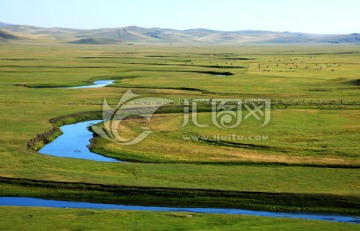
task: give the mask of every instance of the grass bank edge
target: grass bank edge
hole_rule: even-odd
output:
[[[202,207],[235,208],[259,210],[296,212],[312,212],[356,215],[360,215],[360,197],[347,195],[317,194],[278,193],[260,192],[232,191],[218,190],[156,187],[150,187],[98,184],[79,182],[65,182],[34,180],[19,178],[14,178],[0,177],[0,196],[25,197],[34,197],[48,199],[102,203],[148,205],[182,207]]]

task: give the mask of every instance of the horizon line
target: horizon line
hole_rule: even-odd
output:
[[[0,21],[0,23],[7,24],[7,26],[3,26],[3,27],[18,26],[25,26],[43,28],[49,29],[54,28],[70,29],[77,30],[90,30],[105,29],[126,28],[131,27],[135,27],[149,29],[163,29],[180,31],[199,30],[206,30],[222,32],[237,32],[250,31],[267,32],[288,33],[292,33],[296,34],[296,33],[312,35],[344,35],[359,34],[359,32],[343,33],[314,33],[295,31],[288,30],[280,31],[273,30],[259,29],[250,29],[228,30],[222,30],[218,29],[202,28],[203,27],[198,28],[178,29],[171,28],[165,27],[156,27],[158,26],[150,27],[146,27],[135,25],[126,26],[108,27],[85,28],[78,28],[59,26],[52,26],[48,27],[31,25],[25,24],[14,24]]]

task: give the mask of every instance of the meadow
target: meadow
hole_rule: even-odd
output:
[[[277,193],[279,197],[275,200],[265,199],[252,203],[237,201],[236,206],[281,209],[291,208],[295,210],[324,211],[359,214],[360,188],[359,179],[359,140],[360,128],[358,124],[360,102],[359,95],[360,47],[353,45],[319,45],[309,46],[293,45],[185,46],[98,45],[32,44],[21,43],[17,44],[0,44],[0,122],[1,126],[0,147],[0,195],[5,196],[70,197],[83,187],[72,189],[65,188],[58,194],[47,188],[46,184],[70,182],[137,187],[145,187],[150,193],[153,188],[171,188],[178,198],[177,203],[186,203],[186,198],[175,192],[181,189],[219,190],[233,192]],[[128,89],[144,97],[159,97],[181,102],[185,99],[218,99],[234,98],[239,99],[268,98],[272,100],[272,119],[267,126],[259,127],[258,121],[251,119],[243,122],[239,129],[200,128],[191,123],[181,128],[183,105],[177,103],[166,106],[148,122],[135,118],[125,121],[122,128],[123,134],[130,137],[139,132],[139,124],[153,128],[154,133],[142,142],[133,146],[117,145],[99,137],[94,138],[91,149],[95,152],[130,162],[124,163],[104,163],[74,159],[67,159],[41,155],[35,151],[45,143],[40,141],[36,147],[28,147],[28,141],[56,126],[101,116],[104,97],[113,107]],[[128,227],[138,220],[154,229],[167,229],[167,223],[149,222],[153,219],[179,223],[185,228],[201,229],[225,227],[232,229],[256,224],[257,231],[279,227],[294,230],[311,226],[314,230],[325,224],[321,222],[270,218],[256,218],[244,216],[196,215],[189,219],[180,214],[168,214],[145,212],[70,210],[23,208],[2,208],[1,226],[8,228],[34,213],[34,224],[42,223],[45,230],[46,226],[39,217],[46,213],[47,221],[63,219],[69,222],[74,220],[73,227],[86,228],[78,223],[81,219],[75,214],[86,213],[94,214],[85,218],[93,221],[106,216],[113,225],[120,225],[114,215],[124,216],[122,227]],[[212,137],[218,135],[236,134],[248,137],[252,135],[268,136],[267,140],[185,140],[184,136],[195,135]],[[86,85],[101,79],[115,80],[115,84],[103,88],[85,89],[67,89],[62,87]],[[198,118],[201,123],[211,124],[209,109],[204,104]],[[313,201],[325,199],[309,208],[301,205],[304,195],[311,197]],[[329,229],[347,228],[356,230],[356,225],[326,223]],[[19,183],[19,179],[25,181],[47,181],[44,186]],[[287,193],[294,193],[299,203],[283,200]],[[350,206],[341,207],[334,198],[349,202]],[[98,199],[93,195],[85,190],[83,194],[85,199]],[[227,206],[231,206],[231,198],[219,196]],[[90,116],[68,116],[88,111]],[[147,200],[144,193],[143,204],[157,198]],[[204,199],[200,204],[204,207],[209,201]],[[48,121],[60,117],[55,124]],[[131,203],[131,197],[125,197],[126,202]],[[141,204],[141,196],[135,200]],[[166,201],[165,197],[156,202]]]
[[[133,230],[147,228],[147,230],[217,230],[280,230],[318,230],[324,227],[328,230],[359,230],[358,225],[354,224],[348,224],[320,221],[309,221],[298,219],[286,219],[282,218],[276,219],[259,217],[228,215],[212,215],[181,213],[160,213],[128,211],[107,211],[63,209],[29,208],[9,208],[5,207],[0,210],[0,214],[3,219],[11,221],[1,227],[7,230],[14,229],[23,229],[27,226],[27,229],[46,230],[52,229],[61,230],[66,230],[70,227],[77,230],[97,230],[107,228],[104,230]],[[51,221],[61,221],[62,222],[53,222]]]
[[[180,113],[172,114],[159,114],[152,117],[151,128],[155,133],[137,145],[123,146],[100,137],[95,139],[92,148],[95,152],[123,160],[147,162],[171,162],[194,163],[198,162],[207,163],[218,162],[234,164],[244,162],[271,162],[295,164],[344,165],[356,165],[360,163],[358,157],[360,152],[359,147],[352,145],[360,139],[359,130],[355,124],[360,115],[357,110],[329,110],[307,109],[290,109],[286,110],[276,110],[272,112],[272,119],[269,125],[259,128],[262,123],[253,118],[243,121],[240,126],[229,129],[224,129],[212,125],[212,118],[210,112],[199,113],[198,118],[199,123],[212,126],[200,128],[192,123],[182,127],[184,115]],[[131,138],[139,133],[139,129],[145,122],[141,119],[134,119],[123,122],[121,128],[122,136]]]

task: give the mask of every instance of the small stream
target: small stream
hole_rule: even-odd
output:
[[[296,213],[271,212],[267,211],[259,211],[239,209],[215,208],[183,208],[169,207],[147,206],[120,205],[116,204],[107,204],[83,202],[62,201],[58,200],[51,200],[27,197],[0,197],[0,206],[24,206],[39,207],[62,208],[72,208],[91,209],[114,210],[123,210],[146,211],[171,212],[186,212],[195,213],[218,214],[236,214],[240,215],[263,216],[268,217],[289,218],[293,218],[313,220],[319,220],[337,222],[353,223],[360,224],[360,217],[348,216],[344,215],[324,214]]]

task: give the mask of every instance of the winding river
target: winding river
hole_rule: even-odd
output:
[[[35,206],[57,208],[76,208],[99,209],[132,210],[159,211],[188,212],[203,213],[226,214],[236,214],[260,216],[292,218],[297,218],[313,220],[321,220],[339,222],[356,223],[360,224],[360,217],[356,217],[343,215],[325,214],[297,213],[274,212],[238,209],[216,208],[188,208],[166,207],[126,205],[79,202],[52,200],[48,200],[36,198],[22,197],[0,197],[0,206]],[[83,159],[104,162],[118,162],[118,160],[108,158],[92,152],[87,148],[93,135],[88,129],[89,126],[101,122],[101,120],[89,120],[91,121],[82,122],[63,126],[60,128],[64,133],[39,151],[41,154],[61,157]]]

